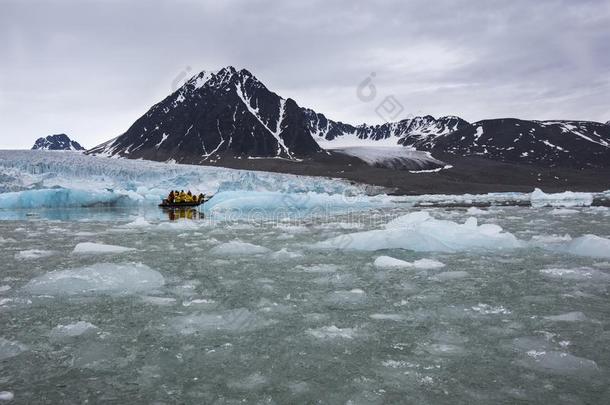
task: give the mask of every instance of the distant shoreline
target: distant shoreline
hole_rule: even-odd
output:
[[[539,167],[529,164],[503,163],[479,157],[464,157],[447,154],[436,157],[454,167],[432,173],[412,173],[407,170],[399,170],[369,166],[357,158],[335,154],[321,154],[317,158],[296,162],[280,159],[224,159],[220,162],[204,164],[204,166],[214,166],[245,170],[262,171],[342,179],[360,184],[369,185],[374,189],[383,188],[387,194],[402,196],[410,196],[428,194],[481,194],[499,192],[532,192],[536,187],[551,193],[567,191],[598,192],[610,190],[610,169],[576,169],[561,167],[553,168]]]

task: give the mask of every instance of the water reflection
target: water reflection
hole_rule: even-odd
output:
[[[195,220],[203,219],[205,215],[198,210],[199,209],[193,208],[183,207],[181,208],[164,208],[163,210],[167,215],[169,220],[173,221],[182,219]]]

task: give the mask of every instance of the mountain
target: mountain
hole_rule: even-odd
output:
[[[68,150],[79,151],[86,150],[77,142],[72,140],[65,134],[57,134],[44,137],[38,138],[31,149],[34,150]]]
[[[399,145],[409,146],[422,139],[434,138],[460,129],[469,125],[466,121],[458,117],[452,116],[441,117],[437,119],[429,115],[405,119],[401,121],[376,125],[368,125],[364,124],[356,126],[330,120],[321,114],[309,109],[303,109],[305,116],[306,129],[319,144],[329,148],[334,148],[340,146],[353,146],[367,144],[379,146],[384,145],[390,146]]]
[[[270,91],[246,69],[238,71],[232,67],[226,67],[216,73],[202,72],[192,78],[179,89],[154,106],[122,135],[87,152],[93,154],[185,163],[195,163],[214,162],[225,157],[249,158],[270,157],[294,160],[317,153],[322,150],[305,129],[304,116],[300,107],[291,99],[285,99]]]
[[[470,124],[456,131],[435,138],[424,138],[411,144],[417,149],[434,152],[445,152],[464,156],[475,155],[499,161],[535,164],[549,167],[562,166],[579,168],[594,167],[610,167],[610,126],[595,122],[581,121],[529,121],[510,118],[484,120]]]
[[[247,70],[238,70],[229,66],[217,72],[202,72],[192,77],[180,88],[152,107],[122,135],[88,151],[91,154],[194,164],[228,162],[239,159],[275,158],[297,161],[307,158],[316,158],[322,150],[332,150],[331,157],[342,151],[351,156],[367,156],[366,161],[374,154],[378,166],[384,150],[376,149],[367,154],[352,148],[364,146],[403,146],[437,154],[447,153],[457,155],[482,157],[498,161],[531,164],[550,167],[563,166],[580,168],[610,166],[610,126],[599,123],[582,121],[529,121],[509,118],[486,120],[470,123],[457,116],[434,117],[427,115],[379,125],[353,125],[329,119],[325,115],[299,106],[292,98],[285,99],[270,90]],[[388,156],[391,167],[419,167],[419,162],[405,162],[414,154],[392,154]],[[402,159],[400,164],[395,163],[398,155]]]

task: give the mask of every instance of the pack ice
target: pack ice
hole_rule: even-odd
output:
[[[524,243],[508,232],[504,232],[500,226],[492,224],[486,224],[478,225],[476,217],[469,217],[463,225],[452,221],[433,219],[428,212],[421,211],[412,213],[396,218],[385,225],[384,229],[360,232],[342,235],[317,243],[314,247],[332,249],[341,249],[372,251],[384,249],[405,249],[417,251],[438,251],[451,252],[472,249],[511,249],[523,247]]]
[[[24,290],[32,294],[49,295],[78,295],[101,294],[133,294],[156,289],[164,285],[165,281],[160,273],[141,263],[125,263],[121,264],[99,263],[91,266],[73,269],[53,271],[32,279],[24,286]]]

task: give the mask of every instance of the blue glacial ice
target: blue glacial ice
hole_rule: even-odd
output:
[[[495,250],[520,248],[525,246],[524,242],[516,238],[513,234],[504,231],[499,225],[487,224],[478,225],[476,217],[469,217],[463,225],[452,221],[434,219],[428,212],[422,211],[407,214],[391,221],[385,225],[385,229],[373,230],[342,235],[317,243],[315,247],[327,249],[339,249],[373,251],[385,249],[405,249],[417,251],[439,251],[450,252],[474,249],[486,249]]]
[[[53,153],[42,151],[0,151],[0,177],[3,181],[0,187],[0,209],[23,209],[110,206],[136,206],[144,204],[152,205],[157,203],[172,189],[181,189],[215,195],[215,203],[209,205],[217,210],[240,209],[265,209],[282,207],[295,210],[320,205],[354,204],[353,195],[364,195],[370,187],[352,185],[343,180],[319,178],[274,173],[246,171],[222,168],[96,157],[73,153]]]

